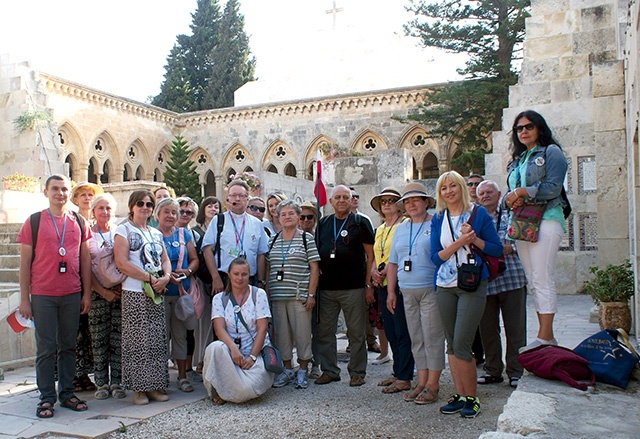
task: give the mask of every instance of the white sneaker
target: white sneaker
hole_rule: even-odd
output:
[[[308,388],[308,383],[305,370],[298,370],[296,378],[295,388],[298,389],[304,389]]]
[[[284,369],[286,370],[276,377],[272,386],[275,388],[278,388],[283,387],[287,385],[294,380],[294,371],[290,369]]]
[[[521,353],[535,348],[544,345],[558,345],[557,339],[553,338],[550,340],[545,340],[538,338],[536,338],[536,339],[527,345],[523,347],[519,348],[518,352]]]
[[[386,363],[390,361],[391,361],[391,357],[388,354],[383,357],[374,359],[371,363],[374,365],[378,365]]]

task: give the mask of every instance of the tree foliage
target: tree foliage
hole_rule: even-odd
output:
[[[187,195],[199,203],[201,199],[199,179],[196,170],[197,167],[193,161],[188,159],[190,153],[190,149],[187,141],[181,135],[176,135],[169,150],[169,157],[167,163],[167,168],[164,174],[164,181],[168,186],[172,187],[178,196]]]
[[[192,14],[191,35],[178,35],[176,43],[167,60],[165,78],[161,86],[161,92],[152,100],[153,104],[178,112],[194,111],[233,106],[233,91],[254,78],[255,60],[250,54],[249,39],[244,30],[244,18],[239,12],[239,4],[237,0],[228,0],[222,15],[218,0],[198,0],[196,12]]]
[[[428,94],[418,113],[407,118],[422,123],[428,127],[428,136],[436,138],[452,137],[459,148],[458,169],[464,171],[484,169],[483,155],[473,151],[479,149],[487,149],[487,139],[492,131],[501,129],[502,109],[508,107],[508,87],[516,83],[518,70],[517,64],[524,40],[525,20],[529,15],[530,0],[445,0],[433,3],[428,0],[410,0],[410,5],[407,9],[415,14],[416,18],[404,26],[406,34],[420,39],[423,46],[439,48],[449,52],[467,54],[469,58],[464,67],[457,71],[465,80],[436,87]]]

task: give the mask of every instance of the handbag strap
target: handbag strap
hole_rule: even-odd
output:
[[[232,292],[229,292],[228,295],[229,295],[229,299],[234,307],[234,311],[237,316],[239,320],[243,325],[251,337],[254,342],[255,340],[246,322],[243,317],[241,310]],[[254,287],[250,285],[249,287],[250,291],[253,295],[253,289]],[[235,310],[237,306],[238,308],[237,313]],[[255,302],[254,300],[254,304],[255,306]]]
[[[455,242],[455,236],[450,217],[448,208],[447,210],[446,208],[446,214],[452,238]],[[474,203],[471,214],[467,221],[471,226],[471,223],[475,217],[477,209],[477,205],[475,204]],[[454,254],[456,261],[456,266],[460,268],[459,260],[457,254],[457,250]],[[473,248],[470,248],[472,249],[467,251],[469,251],[473,253]],[[462,247],[466,250],[465,246]]]
[[[639,355],[630,342],[629,339],[627,332],[623,329],[622,328],[618,328],[614,330],[618,332],[618,338],[620,338],[620,342],[640,361],[640,357]]]
[[[180,269],[182,268],[182,264],[184,259],[184,247],[185,249],[184,240],[184,228],[179,227],[178,230],[179,243],[180,245],[178,260],[177,264],[177,268]]]

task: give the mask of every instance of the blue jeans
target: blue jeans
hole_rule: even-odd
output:
[[[81,307],[81,293],[75,293],[57,297],[53,296],[31,295],[31,301],[32,311],[35,327],[36,347],[37,351],[36,362],[36,379],[41,401],[56,402],[55,376],[55,357],[57,353],[58,369],[58,400],[63,401],[72,396],[74,392],[73,380],[75,371],[76,343]]]
[[[413,378],[414,364],[414,360],[411,349],[411,341],[408,330],[404,306],[404,300],[399,288],[396,288],[396,294],[397,298],[395,312],[393,315],[386,306],[387,296],[387,291],[386,287],[376,287],[375,290],[381,305],[384,330],[393,353],[393,375],[398,379],[404,381],[411,381]]]

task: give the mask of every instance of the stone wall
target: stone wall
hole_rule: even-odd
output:
[[[493,135],[494,153],[487,157],[487,174],[505,188],[505,170],[510,158],[509,148],[512,124],[516,115],[526,109],[536,110],[545,117],[569,162],[569,169],[565,185],[574,210],[567,222],[568,232],[565,236],[558,259],[557,284],[559,293],[576,293],[589,277],[589,266],[619,263],[628,256],[628,221],[625,134],[623,61],[619,52],[619,31],[617,2],[609,0],[532,0],[532,17],[527,19],[522,70],[518,83],[510,89],[509,107],[503,111],[503,130]]]

